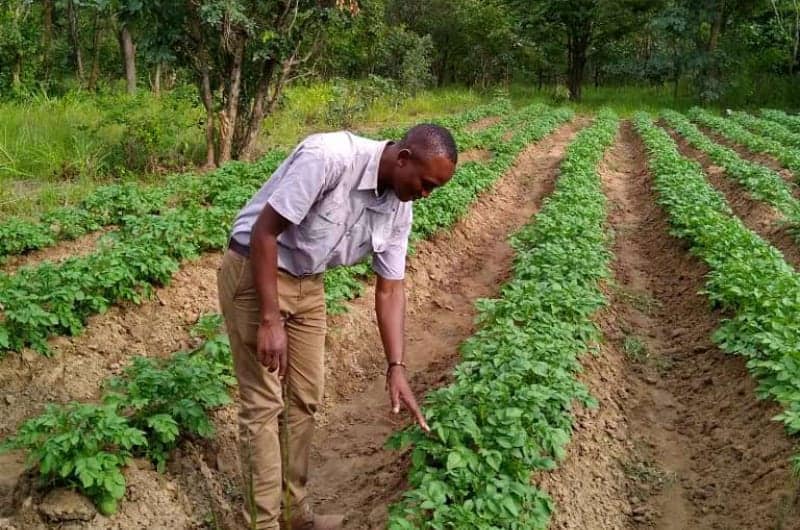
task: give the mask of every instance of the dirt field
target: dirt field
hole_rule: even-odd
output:
[[[584,355],[582,378],[599,403],[596,409],[577,409],[574,434],[566,458],[554,471],[531,478],[551,495],[556,505],[552,529],[658,529],[663,530],[800,529],[797,478],[793,478],[789,461],[795,447],[780,424],[769,420],[780,411],[775,404],[756,400],[755,385],[741,359],[722,354],[711,342],[711,334],[725,315],[712,309],[701,292],[707,270],[670,231],[664,211],[657,205],[644,149],[629,123],[624,123],[599,169],[608,202],[608,228],[613,236],[613,279],[604,286],[610,304],[595,317],[605,337],[597,355]],[[418,396],[448,383],[461,343],[474,332],[475,299],[495,296],[510,272],[513,256],[506,237],[531,221],[554,186],[565,150],[576,133],[592,121],[580,116],[522,152],[512,169],[478,200],[455,228],[420,244],[408,264],[407,358],[413,387]],[[403,492],[409,456],[382,448],[387,436],[410,421],[409,415],[391,416],[384,386],[384,360],[373,311],[373,288],[369,285],[364,296],[348,304],[349,312],[330,318],[327,345],[327,387],[312,454],[311,496],[320,513],[345,513],[348,530],[384,528],[388,507]],[[193,343],[186,330],[201,314],[217,311],[215,276],[220,254],[209,254],[183,267],[169,286],[158,289],[155,298],[140,305],[124,305],[92,318],[83,335],[52,341],[53,358],[26,351],[0,359],[0,436],[11,434],[22,421],[40,412],[48,403],[96,399],[104,378],[119,372],[130,355],[164,356]],[[172,455],[166,474],[157,473],[148,462],[136,461],[127,471],[129,490],[115,517],[92,516],[92,521],[47,525],[41,515],[43,494],[22,471],[20,454],[0,455],[0,528],[145,529],[241,528],[242,493],[238,480],[236,405],[215,411],[216,436],[211,439],[187,441]],[[800,247],[780,228],[780,215],[752,199],[705,156],[680,141],[684,155],[697,159],[746,225],[776,245],[794,266],[800,264]],[[27,257],[26,261],[69,255],[94,244],[92,237]],[[483,153],[468,155],[481,161]]]

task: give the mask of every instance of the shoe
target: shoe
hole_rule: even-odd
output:
[[[341,529],[344,521],[344,516],[339,514],[310,514],[302,513],[292,517],[290,525],[290,530],[337,530]]]
[[[314,514],[312,521],[305,521],[301,520],[292,522],[292,530],[337,530],[341,529],[344,521],[344,516],[339,514]]]

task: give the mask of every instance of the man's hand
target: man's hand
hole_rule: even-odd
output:
[[[393,413],[399,413],[401,403],[414,415],[419,426],[426,432],[431,432],[411,390],[406,377],[404,367],[400,366],[391,366],[387,375],[387,388],[389,392]]]
[[[263,321],[260,325],[258,330],[256,355],[260,363],[267,368],[270,372],[274,372],[277,368],[279,378],[283,379],[285,375],[288,363],[287,354],[287,335],[284,327],[282,318],[276,316],[276,318]]]

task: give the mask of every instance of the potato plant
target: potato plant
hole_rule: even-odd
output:
[[[203,342],[194,350],[178,353],[167,359],[136,357],[120,376],[109,380],[100,404],[71,403],[63,405],[49,405],[44,413],[23,423],[17,433],[0,444],[0,450],[20,449],[27,453],[27,465],[37,470],[43,482],[51,486],[64,486],[77,489],[94,501],[102,513],[109,515],[116,511],[118,502],[124,497],[126,484],[122,470],[133,456],[148,457],[163,472],[168,452],[186,435],[209,437],[214,433],[209,413],[212,409],[230,402],[229,387],[235,383],[228,340],[222,329],[220,315],[202,317],[191,333]]]
[[[683,115],[675,111],[669,110],[663,110],[662,116],[669,126],[681,135],[694,147],[709,155],[713,162],[724,168],[727,174],[733,178],[746,189],[755,199],[763,201],[774,207],[790,219],[795,220],[800,220],[800,205],[793,195],[793,188],[781,176],[765,166],[741,158],[736,151],[716,143],[705,135]]]
[[[708,111],[695,106],[688,113],[689,117],[695,121],[719,133],[730,141],[740,144],[755,152],[768,154],[775,157],[785,167],[793,172],[797,178],[800,178],[800,150],[787,147],[775,140],[750,132],[744,127],[732,121],[719,117]]]
[[[762,109],[761,114],[763,117],[771,121],[782,125],[791,131],[797,134],[800,134],[800,116],[789,114],[783,111],[774,109]]]
[[[732,112],[731,118],[733,121],[757,133],[781,143],[787,148],[800,149],[800,134],[792,132],[791,130],[781,124],[769,120],[756,117],[742,111]]]
[[[772,398],[785,408],[775,419],[784,423],[790,435],[800,433],[800,365],[797,361],[800,329],[797,325],[797,316],[800,312],[800,276],[784,259],[780,252],[747,228],[732,212],[722,195],[709,185],[699,165],[681,156],[669,135],[654,125],[647,114],[638,114],[633,121],[649,152],[649,166],[654,177],[659,201],[669,216],[673,233],[689,242],[693,253],[706,262],[710,270],[706,284],[705,292],[712,304],[725,310],[728,315],[713,335],[713,339],[725,352],[744,356],[747,360],[747,367],[758,382],[757,394],[761,398]],[[794,457],[795,470],[800,472],[800,454]]]
[[[396,448],[412,445],[409,487],[400,502],[391,509],[389,529],[434,528],[502,528],[515,529],[546,528],[553,507],[548,495],[531,484],[531,472],[553,468],[562,457],[572,431],[572,408],[575,401],[588,405],[594,402],[584,385],[578,381],[579,359],[600,337],[591,317],[605,302],[599,283],[609,275],[605,201],[596,167],[615,136],[618,120],[612,113],[603,110],[593,126],[580,132],[568,149],[555,190],[535,220],[512,238],[516,254],[513,278],[503,288],[499,299],[479,301],[479,330],[461,346],[462,359],[455,371],[455,383],[428,395],[425,411],[432,433],[426,436],[416,425],[392,437],[389,445]]]

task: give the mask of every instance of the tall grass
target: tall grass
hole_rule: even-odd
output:
[[[45,96],[23,103],[0,103],[0,215],[35,215],[53,207],[75,202],[98,184],[122,180],[156,181],[164,171],[187,169],[204,160],[203,113],[193,88],[186,86],[158,98],[143,91],[135,97],[110,93],[95,95],[72,93],[56,100]],[[287,89],[276,112],[266,118],[259,143],[259,151],[291,147],[308,134],[345,128],[364,132],[390,125],[408,125],[485,102],[492,96],[464,88],[432,89],[408,96],[390,84],[345,81],[341,82],[319,82],[292,86]]]
[[[275,147],[291,147],[308,134],[342,129],[373,130],[389,125],[405,125],[443,114],[461,111],[466,107],[487,101],[490,96],[464,88],[430,89],[411,96],[401,96],[396,90],[376,95],[374,90],[361,90],[358,83],[348,85],[345,91],[332,82],[293,86],[286,90],[281,107],[264,121],[260,145],[261,151]]]

